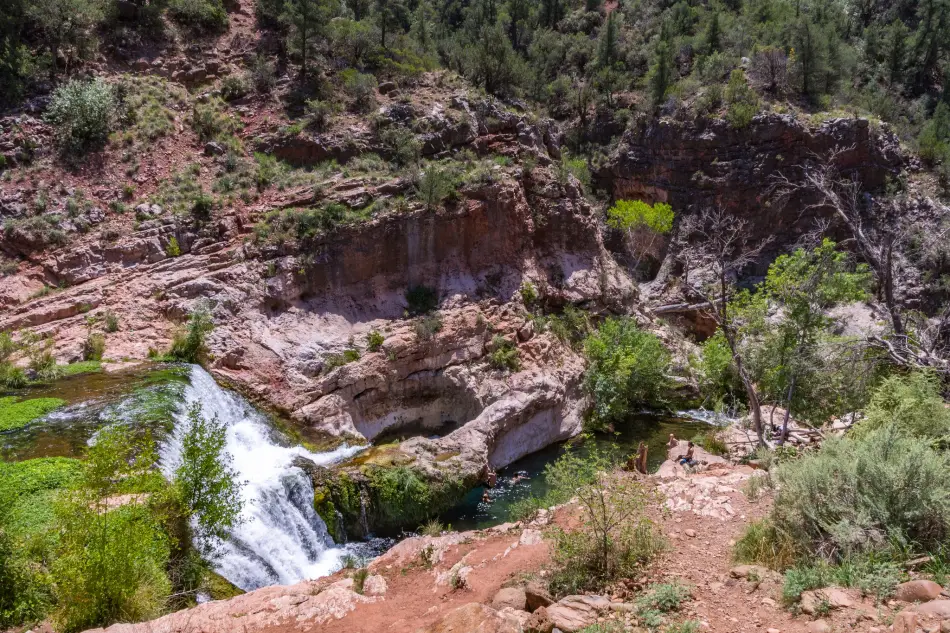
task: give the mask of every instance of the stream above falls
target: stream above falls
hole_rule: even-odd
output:
[[[389,538],[339,545],[333,542],[321,517],[314,510],[314,490],[310,477],[292,462],[301,457],[321,466],[331,466],[358,453],[363,448],[343,445],[326,452],[311,451],[290,437],[272,418],[259,411],[240,395],[222,387],[199,366],[151,364],[115,373],[94,373],[70,377],[51,384],[20,391],[17,396],[59,398],[67,404],[21,428],[0,433],[0,459],[17,460],[54,456],[81,457],[99,429],[113,424],[128,424],[138,432],[151,434],[158,444],[161,468],[166,475],[172,474],[180,458],[182,428],[186,426],[188,407],[197,402],[206,416],[216,416],[227,428],[226,447],[242,485],[242,522],[219,548],[222,554],[215,564],[216,572],[245,591],[273,584],[288,584],[334,573],[348,556],[363,558],[377,555],[394,542]],[[566,450],[564,443],[540,450],[499,471],[497,485],[490,489],[479,487],[470,491],[458,504],[441,515],[440,520],[457,530],[480,529],[512,520],[514,503],[531,495],[542,496],[547,490],[543,469]],[[619,433],[599,435],[580,444],[575,451],[611,447],[630,454],[641,440],[648,444],[651,469],[666,457],[664,444],[670,433],[688,439],[710,426],[709,422],[684,414],[668,415],[641,413],[632,416]]]

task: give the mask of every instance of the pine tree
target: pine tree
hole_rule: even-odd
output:
[[[523,35],[531,16],[532,0],[509,0],[507,5],[509,38],[514,49],[520,51],[524,49]]]
[[[907,56],[907,42],[909,30],[900,19],[895,19],[887,29],[885,37],[885,62],[889,80],[892,85],[902,82]]]
[[[661,105],[672,82],[672,63],[669,44],[667,40],[660,39],[655,50],[655,60],[649,74],[649,85],[653,104],[657,107]]]
[[[597,62],[598,69],[603,69],[612,67],[618,56],[618,30],[615,17],[616,12],[611,12],[603,29],[598,47]]]
[[[914,60],[917,71],[915,75],[915,86],[918,92],[923,92],[932,80],[935,72],[942,56],[950,47],[950,0],[921,0],[917,10],[918,26],[914,39]]]
[[[721,48],[721,32],[720,15],[719,11],[714,11],[710,22],[705,34],[705,44],[707,55],[719,51]]]

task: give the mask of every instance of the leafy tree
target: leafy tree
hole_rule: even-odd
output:
[[[68,72],[74,60],[73,51],[81,58],[88,55],[91,51],[93,40],[93,31],[104,18],[104,3],[100,0],[32,0],[26,4],[26,17],[42,34],[42,41],[50,55],[50,74],[52,79],[56,77],[57,64],[61,54],[66,58]]]
[[[950,47],[950,0],[921,0],[917,6],[917,14],[918,26],[914,35],[913,50],[913,59],[916,70],[914,83],[918,92],[922,92],[934,78],[935,73],[942,57]]]
[[[502,95],[511,94],[520,83],[521,61],[500,24],[496,23],[482,28],[472,50],[466,73],[472,82],[482,87],[490,94]]]
[[[584,343],[584,352],[589,364],[585,377],[585,386],[593,401],[592,420],[597,425],[603,426],[622,421],[635,407],[650,406],[664,406],[668,380],[667,376],[670,360],[669,354],[657,336],[640,329],[632,318],[609,318],[594,332],[589,335]]]
[[[433,11],[428,2],[424,0],[420,0],[414,12],[410,31],[417,43],[421,51],[427,53],[432,51],[435,44],[433,34]]]
[[[400,0],[374,0],[374,11],[380,35],[380,47],[387,48],[386,37],[391,25],[400,24],[406,12],[406,8]]]
[[[137,441],[127,427],[119,425],[105,428],[97,434],[96,443],[90,448],[81,476],[62,502],[57,514],[62,528],[58,556],[53,563],[58,607],[55,619],[62,629],[69,632],[107,625],[120,620],[132,621],[158,616],[171,588],[165,569],[170,553],[170,544],[162,526],[151,512],[144,497],[132,498],[122,504],[116,502],[117,495],[129,492],[155,491],[154,481],[157,456],[151,440]]]
[[[188,410],[188,424],[182,437],[181,461],[174,473],[174,486],[185,511],[186,517],[192,520],[199,546],[206,557],[213,557],[216,552],[216,544],[227,537],[233,527],[238,523],[242,505],[240,493],[241,483],[236,480],[237,473],[232,468],[230,455],[225,452],[226,440],[226,426],[215,416],[209,419],[202,414],[200,403],[194,403]]]
[[[525,34],[529,27],[529,23],[532,13],[532,4],[530,0],[508,0],[507,8],[508,18],[508,27],[509,37],[512,46],[516,51],[523,52],[525,45]]]
[[[831,240],[826,239],[814,250],[798,249],[793,254],[779,256],[769,268],[763,290],[769,302],[781,309],[781,317],[776,327],[778,344],[776,363],[771,381],[772,389],[786,392],[782,400],[786,410],[781,438],[785,437],[789,417],[793,409],[802,409],[808,418],[809,410],[822,409],[815,393],[802,388],[817,368],[814,358],[822,335],[828,332],[833,323],[826,313],[835,306],[866,299],[870,276],[865,265],[853,268],[846,253],[839,251]]]
[[[670,205],[660,202],[650,205],[642,201],[618,200],[607,212],[608,217],[607,222],[608,226],[623,231],[637,253],[637,258],[633,266],[634,271],[638,268],[642,258],[646,254],[655,255],[653,248],[658,237],[669,233],[672,228],[674,217],[674,213]]]
[[[855,426],[851,433],[858,438],[862,438],[879,429],[891,426],[900,432],[913,437],[938,440],[945,444],[950,442],[950,410],[946,406],[941,393],[941,382],[935,374],[926,372],[915,372],[908,375],[895,375],[888,378],[875,390],[865,412],[864,419]]]
[[[565,12],[564,0],[541,0],[539,12],[539,22],[542,27],[553,29],[563,19]]]

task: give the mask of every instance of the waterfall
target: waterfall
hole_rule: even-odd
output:
[[[177,413],[175,430],[160,449],[162,468],[166,475],[173,473],[180,461],[181,437],[187,426],[187,409],[197,401],[206,417],[217,416],[227,427],[226,451],[231,455],[233,468],[244,485],[242,489],[243,507],[240,522],[227,541],[219,544],[220,555],[215,562],[216,571],[235,585],[246,591],[273,584],[288,584],[329,574],[338,569],[345,551],[335,546],[323,521],[313,509],[314,491],[310,479],[302,470],[291,463],[295,457],[302,456],[320,465],[329,465],[358,452],[361,448],[343,446],[329,453],[313,453],[301,447],[283,446],[265,418],[240,396],[221,388],[205,370],[194,365],[191,370],[190,384],[184,389],[184,402]]]

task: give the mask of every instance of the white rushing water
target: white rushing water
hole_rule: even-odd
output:
[[[288,584],[329,574],[339,568],[346,552],[334,544],[323,521],[313,509],[313,484],[301,468],[291,465],[295,457],[304,457],[319,465],[328,465],[359,452],[361,448],[343,446],[329,453],[313,453],[301,447],[282,446],[275,442],[274,433],[263,416],[241,397],[220,387],[205,370],[196,366],[191,368],[191,381],[184,393],[184,403],[177,416],[174,434],[161,447],[162,470],[169,476],[180,462],[181,436],[187,426],[187,410],[195,401],[201,405],[205,417],[217,416],[227,427],[227,451],[231,456],[239,480],[244,482],[242,520],[227,542],[220,544],[221,555],[216,563],[216,571],[244,591],[274,584]]]

